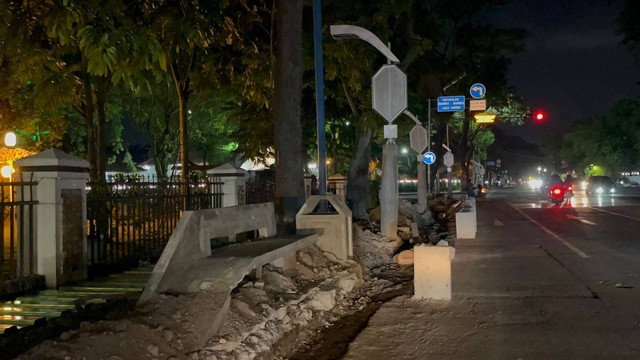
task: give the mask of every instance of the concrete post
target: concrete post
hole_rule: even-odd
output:
[[[312,195],[317,194],[317,178],[314,185],[314,175],[307,173],[305,173],[304,177],[305,199],[305,200],[309,198]]]
[[[343,175],[339,174],[335,174],[330,176],[329,176],[328,180],[329,184],[329,188],[335,191],[335,194],[343,200],[346,200],[347,181],[347,177]]]
[[[247,171],[235,167],[229,163],[227,163],[207,171],[207,174],[213,175],[220,178],[223,183],[223,189],[222,187],[223,197],[222,206],[226,207],[242,205],[246,205],[246,193]]]
[[[398,213],[399,199],[397,178],[398,180],[398,146],[394,143],[388,143],[383,146],[382,175],[379,196],[380,203],[381,231],[382,235],[395,240],[398,236],[397,231]]]
[[[414,296],[419,299],[451,300],[452,296],[451,283],[451,261],[454,257],[455,253],[455,248],[448,246],[435,246],[423,244],[418,246],[414,247]]]
[[[89,176],[89,165],[87,161],[55,149],[50,149],[43,152],[15,161],[15,166],[24,179],[31,179],[37,183],[34,193],[34,198],[38,203],[35,207],[35,229],[32,237],[34,243],[26,244],[25,249],[32,249],[35,257],[35,272],[44,276],[47,288],[55,288],[68,283],[87,279],[87,264],[86,187]]]
[[[423,161],[419,160],[418,165],[418,180],[417,191],[419,210],[422,214],[428,207],[427,190],[426,165]]]

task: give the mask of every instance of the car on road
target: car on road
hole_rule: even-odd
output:
[[[588,195],[594,195],[592,194],[601,195],[611,194],[615,193],[615,185],[609,176],[590,176],[587,182],[587,185],[585,190]]]

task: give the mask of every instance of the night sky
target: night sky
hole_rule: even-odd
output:
[[[509,73],[509,83],[532,109],[540,108],[547,111],[547,122],[541,125],[530,122],[517,129],[509,126],[501,126],[507,133],[520,136],[531,142],[538,143],[544,138],[545,133],[561,131],[577,119],[581,119],[604,115],[619,100],[625,98],[640,99],[640,66],[626,48],[621,43],[622,36],[618,34],[618,28],[615,20],[622,8],[623,2],[614,0],[514,0],[511,4],[490,16],[501,25],[524,28],[529,34],[525,52],[514,57]]]

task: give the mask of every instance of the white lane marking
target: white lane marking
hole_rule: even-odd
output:
[[[560,242],[582,258],[590,258],[590,256],[572,244],[553,232],[549,229],[537,221],[533,219],[520,210],[512,206],[514,209],[524,216],[528,220],[536,225],[547,234],[553,238]]]
[[[567,219],[574,219],[579,221],[585,224],[592,225],[597,225],[597,223],[587,220],[584,217],[572,215],[573,214],[568,214],[566,215]]]
[[[588,208],[603,212],[618,216],[622,217],[636,221],[640,222],[640,218],[638,218],[626,215],[619,213],[606,210],[599,208],[594,207],[590,207]]]

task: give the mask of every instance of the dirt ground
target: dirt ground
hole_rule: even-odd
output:
[[[193,294],[163,294],[139,309],[130,318],[114,321],[83,322],[79,329],[66,332],[56,339],[44,341],[21,355],[16,359],[63,359],[67,360],[96,359],[118,360],[133,359],[267,359],[340,358],[347,350],[348,343],[363,329],[372,314],[386,301],[393,297],[407,293],[412,277],[411,267],[402,267],[393,262],[393,256],[401,244],[401,240],[389,239],[378,234],[374,223],[354,225],[354,260],[342,261],[316,248],[303,249],[297,253],[298,269],[286,271],[267,265],[259,282],[248,277],[233,291],[228,304],[215,296],[215,291],[203,291]],[[206,315],[228,305],[229,311],[218,333],[209,337],[213,320]],[[407,227],[400,227],[403,237],[408,238]]]

